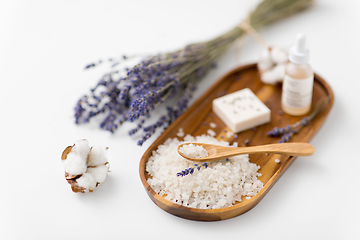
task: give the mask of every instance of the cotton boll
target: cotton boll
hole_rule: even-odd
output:
[[[285,70],[286,64],[288,60],[288,53],[285,48],[276,47],[272,47],[270,50],[267,48],[262,51],[260,55],[260,58],[257,65],[260,72],[260,78],[263,83],[273,85],[277,83],[278,82],[282,82],[285,75]]]
[[[71,151],[67,156],[67,158],[61,162],[63,162],[65,172],[70,176],[74,176],[82,174],[86,172],[87,167],[86,162],[86,158],[80,155],[75,152]]]
[[[285,75],[286,63],[282,63],[284,64],[278,64],[273,68],[273,72],[275,72],[278,78],[278,81],[282,81]]]
[[[260,54],[260,61],[272,61],[270,51],[268,48],[265,48]]]
[[[107,148],[96,146],[90,148],[88,141],[84,139],[85,140],[78,141],[72,146],[68,146],[63,152],[61,158],[64,166],[65,172],[65,176],[67,181],[71,186],[72,191],[76,193],[82,192],[83,193],[87,192],[91,192],[97,187],[105,181],[109,169],[107,164],[108,162],[105,156],[105,152]]]
[[[282,82],[285,75],[285,71],[286,65],[285,63],[281,64],[278,64],[273,68],[262,73],[260,78],[263,83],[273,85],[277,83],[278,82]]]
[[[107,159],[105,155],[106,155],[106,148],[105,148],[98,146],[93,146],[90,151],[89,156],[88,162],[88,166],[96,166],[103,165],[107,163]]]
[[[258,63],[257,66],[260,72],[261,71],[265,71],[270,69],[274,66],[272,62],[270,61],[262,61]]]
[[[278,47],[275,47],[271,48],[270,56],[272,60],[275,64],[282,63],[286,63],[288,59],[288,54],[286,50],[282,48]]]
[[[96,188],[97,184],[96,180],[95,180],[93,175],[90,173],[86,173],[81,176],[81,177],[76,180],[76,182],[78,186],[87,190],[92,190]]]
[[[82,157],[86,159],[90,151],[90,147],[88,141],[85,139],[84,139],[76,142],[75,141],[74,147],[73,145],[72,151],[75,152],[81,156]]]
[[[264,49],[261,53],[259,59],[259,61],[257,65],[259,70],[261,71],[265,71],[272,68],[274,65],[274,64],[270,56],[270,52],[269,49]]]
[[[87,173],[92,175],[93,178],[98,185],[102,184],[106,179],[109,170],[108,166],[104,165],[103,165],[92,168],[88,168],[88,169]]]
[[[272,69],[267,71],[266,71],[262,73],[260,77],[262,82],[266,84],[268,84],[272,85],[276,84],[277,81],[278,83],[278,76],[276,72],[275,73]]]

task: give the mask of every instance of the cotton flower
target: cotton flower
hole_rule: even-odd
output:
[[[282,82],[283,79],[285,75],[285,69],[288,59],[288,52],[283,48],[277,47],[273,47],[271,48],[267,48],[265,49],[261,52],[258,64],[258,68],[260,72],[261,76],[260,78],[263,83],[268,84],[274,85],[278,82]]]
[[[89,192],[94,192],[92,191],[106,180],[107,174],[109,170],[107,158],[106,159],[105,155],[107,148],[103,148],[98,146],[90,147],[88,141],[85,139],[78,141],[72,146],[68,146],[63,152],[61,157],[64,167],[65,173],[65,177],[68,182],[71,186],[72,191],[76,193],[80,192],[84,193]]]

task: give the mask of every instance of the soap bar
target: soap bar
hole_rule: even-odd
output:
[[[213,100],[212,105],[213,111],[232,131],[236,133],[261,125],[270,122],[271,118],[271,112],[269,108],[259,99],[256,96],[249,88],[246,88],[230,94],[229,94]]]

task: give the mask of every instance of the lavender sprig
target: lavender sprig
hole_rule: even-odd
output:
[[[175,119],[187,109],[190,100],[198,82],[216,65],[216,60],[240,37],[246,33],[241,27],[237,26],[225,34],[206,42],[191,44],[177,51],[147,57],[131,68],[126,68],[123,76],[118,75],[124,71],[113,70],[129,59],[124,56],[120,59],[109,59],[112,65],[112,71],[104,75],[90,93],[80,98],[75,107],[75,124],[88,123],[92,118],[101,115],[103,119],[100,124],[101,128],[113,133],[125,122],[135,122],[136,127],[128,133],[133,135],[141,130],[143,135],[138,142],[140,146],[155,133],[156,129],[163,129],[170,125]],[[250,24],[254,28],[260,28],[306,8],[311,5],[312,0],[263,0],[252,13],[248,19]],[[167,114],[159,117],[158,121],[154,124],[146,126],[145,119],[150,117],[153,110],[161,105],[165,105],[167,109]],[[104,61],[87,65],[86,69],[93,68]]]
[[[198,169],[196,170],[200,171],[202,166],[203,167],[206,169],[209,165],[209,163],[207,162],[205,162],[201,164],[194,164],[194,167],[191,167],[181,171],[182,172],[179,172],[175,175],[179,177],[179,176],[183,177],[190,174],[191,175],[193,174],[195,169]],[[214,161],[210,163],[227,162],[228,162],[231,160],[228,158],[225,159],[227,160]]]
[[[281,128],[275,127],[267,133],[268,136],[275,137],[281,136],[279,143],[283,143],[287,142],[291,139],[293,135],[298,133],[303,127],[307,126],[310,122],[323,108],[331,99],[331,96],[329,96],[319,101],[319,102],[315,107],[311,114],[308,116],[304,117],[299,121],[293,124],[289,124],[284,127]]]

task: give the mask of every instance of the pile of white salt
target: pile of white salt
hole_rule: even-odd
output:
[[[164,144],[160,145],[157,150],[153,152],[146,165],[146,170],[149,174],[148,183],[160,196],[164,196],[168,200],[183,206],[194,208],[208,209],[212,209],[232,206],[237,202],[241,202],[243,196],[248,199],[258,193],[264,185],[257,177],[262,175],[258,172],[259,166],[249,162],[249,155],[243,155],[231,157],[229,162],[225,162],[209,163],[207,168],[202,167],[199,171],[194,165],[194,162],[189,161],[180,156],[177,151],[178,145],[182,143],[205,143],[229,146],[229,142],[219,141],[212,136],[204,135],[195,137],[186,135],[183,142],[177,139],[167,139]],[[191,167],[195,169],[193,173],[182,177],[176,174]],[[202,149],[194,148],[188,145],[191,151],[196,151],[195,155],[202,156],[203,152]],[[189,154],[194,154],[189,152],[183,150]]]

